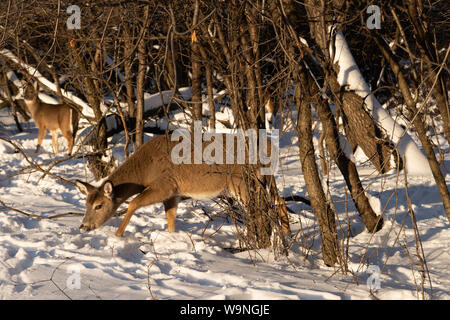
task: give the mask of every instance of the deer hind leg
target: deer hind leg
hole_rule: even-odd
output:
[[[52,140],[53,150],[56,156],[57,155],[58,155],[59,150],[58,141],[58,134],[57,130],[53,130],[52,132],[51,130]]]
[[[74,140],[72,132],[67,130],[68,131],[64,130],[66,131],[62,131],[63,136],[64,136],[68,143],[68,155],[70,156],[72,153],[73,146]]]
[[[245,184],[243,179],[238,177],[233,177],[229,183],[228,188],[235,198],[239,200],[243,203],[245,204],[246,203],[248,198],[247,191]]]
[[[175,232],[175,227],[176,213],[179,201],[179,197],[173,197],[163,202],[165,210],[167,222],[168,222],[168,232]]]
[[[284,199],[280,197],[277,190],[276,183],[274,176],[270,175],[272,176],[266,176],[267,181],[269,185],[273,186],[274,187],[270,189],[273,190],[273,195],[271,192],[271,199],[275,207],[276,212],[280,220],[283,233],[288,236],[289,236],[291,232],[289,222],[289,217],[287,213],[287,210],[286,205]]]
[[[273,198],[274,204],[275,204],[277,213],[281,221],[281,225],[283,233],[286,235],[290,235],[291,232],[289,222],[289,218],[287,212],[286,205],[284,199],[283,199],[276,194]]]
[[[280,219],[281,223],[282,230],[285,235],[290,235],[291,232],[289,223],[289,219],[284,199],[282,199],[278,194],[272,195],[272,200],[276,208],[276,212]],[[229,190],[234,196],[238,198],[245,204],[248,198],[247,190],[243,179],[239,178],[233,178],[229,186]]]
[[[157,182],[147,187],[144,191],[131,201],[128,207],[127,211],[123,220],[116,233],[116,236],[122,236],[134,212],[140,208],[157,203],[163,202],[173,197],[175,193],[176,188],[169,183],[162,181],[157,181]]]

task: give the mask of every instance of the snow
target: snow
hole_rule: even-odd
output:
[[[149,93],[144,93],[144,112],[160,107],[162,104],[166,105],[170,103],[175,98],[172,90],[167,90],[160,93],[151,94]],[[192,89],[189,87],[183,87],[178,90],[180,94],[182,99],[186,100],[190,100],[192,96]]]
[[[418,266],[409,260],[410,255],[415,260],[415,247],[414,234],[408,214],[403,175],[389,174],[382,176],[375,174],[375,168],[355,155],[363,183],[372,205],[384,215],[385,227],[374,236],[366,231],[350,200],[346,211],[344,187],[345,183],[335,166],[330,173],[328,187],[339,213],[338,228],[340,238],[350,222],[352,236],[349,240],[349,272],[345,274],[323,264],[317,222],[309,207],[300,203],[288,202],[288,206],[296,213],[290,214],[291,226],[295,240],[287,257],[274,255],[271,249],[238,252],[229,248],[238,248],[234,224],[222,214],[222,210],[216,202],[187,200],[179,205],[175,233],[168,233],[163,204],[143,208],[134,215],[122,239],[114,235],[123,217],[114,217],[97,230],[82,234],[78,231],[82,216],[71,215],[50,219],[38,219],[0,207],[0,299],[296,299],[371,299],[367,284],[370,274],[366,272],[369,265],[378,266],[381,271],[380,280],[381,288],[373,293],[379,299],[418,299],[415,282],[420,283]],[[74,212],[82,213],[85,209],[85,199],[76,188],[32,170],[24,170],[29,164],[6,142],[1,142],[0,155],[0,200],[10,207],[47,218],[59,214]],[[433,299],[450,299],[450,231],[439,194],[432,178],[425,176],[408,176],[408,185],[433,285]],[[287,132],[281,136],[280,170],[277,175],[278,188],[283,195],[306,195],[298,154],[295,133]],[[34,154],[38,129],[31,122],[23,124],[25,131],[19,134],[8,110],[3,108],[0,112],[1,134],[19,144],[33,161],[41,164],[53,160],[50,134],[45,137],[40,154]],[[51,172],[72,181],[76,180],[93,181],[83,159],[73,159],[54,166]],[[122,144],[112,150],[120,162],[124,160]],[[66,152],[66,141],[61,137],[60,143]],[[426,283],[427,298],[430,291]]]
[[[391,137],[392,141],[398,145],[398,149],[400,154],[405,157],[405,166],[408,174],[431,176],[431,170],[427,160],[413,140],[395,120],[390,115],[380,104],[376,98],[371,92],[369,87],[361,73],[353,57],[341,29],[336,32],[335,44],[336,52],[334,55],[334,63],[338,63],[339,67],[338,80],[339,84],[346,87],[365,99],[367,108],[373,112],[374,120],[378,122],[386,131],[387,135]],[[333,46],[330,44],[330,52],[333,52]]]

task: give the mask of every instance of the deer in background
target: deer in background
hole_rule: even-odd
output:
[[[269,91],[264,94],[263,100],[265,109],[266,121],[266,129],[267,129],[273,126],[273,121],[279,109],[278,104],[275,103],[274,98],[271,91]]]
[[[237,164],[208,164],[204,162],[200,164],[173,163],[171,156],[173,147],[179,142],[169,140],[164,136],[160,136],[147,142],[143,145],[111,174],[99,187],[77,180],[76,184],[82,194],[86,195],[86,212],[80,227],[80,232],[86,232],[98,228],[113,216],[120,205],[133,195],[138,194],[130,203],[124,218],[116,233],[117,236],[122,236],[134,212],[140,208],[162,202],[165,209],[169,232],[175,232],[175,219],[178,203],[183,197],[187,197],[201,200],[211,199],[227,192],[245,204],[248,198],[244,177],[245,166]],[[280,218],[282,230],[286,235],[290,234],[289,220],[284,200],[276,194],[271,194],[272,201]],[[204,149],[208,142],[203,142]]]
[[[34,80],[33,85],[26,81],[22,81],[24,88],[24,100],[27,107],[30,112],[35,123],[38,128],[38,139],[36,153],[39,151],[42,141],[46,134],[47,130],[50,130],[52,137],[53,150],[56,156],[58,153],[58,129],[68,142],[68,154],[71,155],[76,134],[78,129],[79,113],[77,110],[64,103],[60,104],[49,104],[41,101],[38,96],[38,82]]]

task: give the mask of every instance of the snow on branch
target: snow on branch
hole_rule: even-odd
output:
[[[338,30],[336,33],[334,47],[336,51],[334,55],[334,63],[339,65],[338,81],[341,86],[346,87],[354,92],[364,99],[368,110],[372,112],[374,120],[385,130],[387,134],[397,146],[401,156],[405,158],[405,169],[409,175],[422,175],[426,176],[431,175],[431,171],[427,159],[409,135],[390,115],[381,105],[373,94],[359,69],[349,48],[342,31]],[[330,52],[333,57],[333,45],[330,45]]]

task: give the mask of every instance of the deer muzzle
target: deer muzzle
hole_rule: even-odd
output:
[[[80,232],[82,233],[86,233],[96,228],[94,227],[92,227],[87,225],[81,224],[79,228]]]

